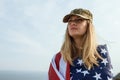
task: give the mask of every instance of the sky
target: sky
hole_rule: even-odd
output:
[[[113,73],[116,74],[120,71],[119,66],[120,68],[120,63],[119,59],[120,55],[120,35],[119,37],[120,31],[120,26],[119,28],[120,22],[119,23],[120,15],[120,10],[118,9],[120,6],[119,4],[120,2],[119,0],[0,0],[0,70],[8,70],[29,71],[36,71],[47,72],[49,67],[50,62],[53,56],[58,52],[59,52],[64,39],[64,35],[66,28],[66,24],[62,22],[63,17],[67,14],[72,10],[76,8],[82,8],[89,9],[93,14],[94,18],[93,23],[95,27],[96,32],[98,39],[101,44],[105,44],[104,43],[108,45],[109,52],[111,59],[113,67]]]

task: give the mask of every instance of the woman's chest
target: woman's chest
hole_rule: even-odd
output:
[[[112,74],[110,70],[112,70],[108,67],[110,66],[106,66],[101,63],[100,62],[100,66],[94,66],[94,68],[93,68],[90,70],[89,70],[84,66],[84,62],[82,60],[78,59],[76,59],[76,61],[75,59],[73,63],[74,65],[75,66],[70,66],[70,75],[71,79],[69,80],[112,80]]]

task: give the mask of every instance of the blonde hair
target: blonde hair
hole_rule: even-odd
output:
[[[86,68],[87,66],[87,69],[91,69],[92,68],[94,64],[98,66],[99,66],[97,61],[98,57],[99,59],[103,59],[99,54],[97,51],[97,49],[96,49],[98,45],[96,39],[94,27],[91,21],[89,19],[87,22],[87,30],[83,37],[84,39],[83,44],[82,48],[83,47],[82,51],[82,55],[79,54],[78,57],[82,57],[81,58],[83,61]],[[77,53],[77,48],[75,47],[73,38],[69,35],[68,31],[68,27],[66,30],[65,37],[65,39],[61,48],[61,53],[65,61],[71,63],[69,64],[73,65],[73,62],[71,61],[75,60],[73,58],[73,54]]]

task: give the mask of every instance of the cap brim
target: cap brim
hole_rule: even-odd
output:
[[[88,18],[82,15],[76,14],[69,14],[65,16],[64,15],[63,21],[64,23],[68,22],[69,18],[72,16],[78,16],[85,19],[89,19]]]

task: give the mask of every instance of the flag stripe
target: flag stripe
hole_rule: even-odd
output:
[[[70,73],[65,71],[70,71],[68,70],[67,69],[67,64],[63,59],[63,57],[61,57],[61,53],[59,53],[55,55],[52,60],[51,63],[49,70],[48,74],[49,72],[48,77],[49,75],[49,80],[68,80],[66,76],[66,73]]]

